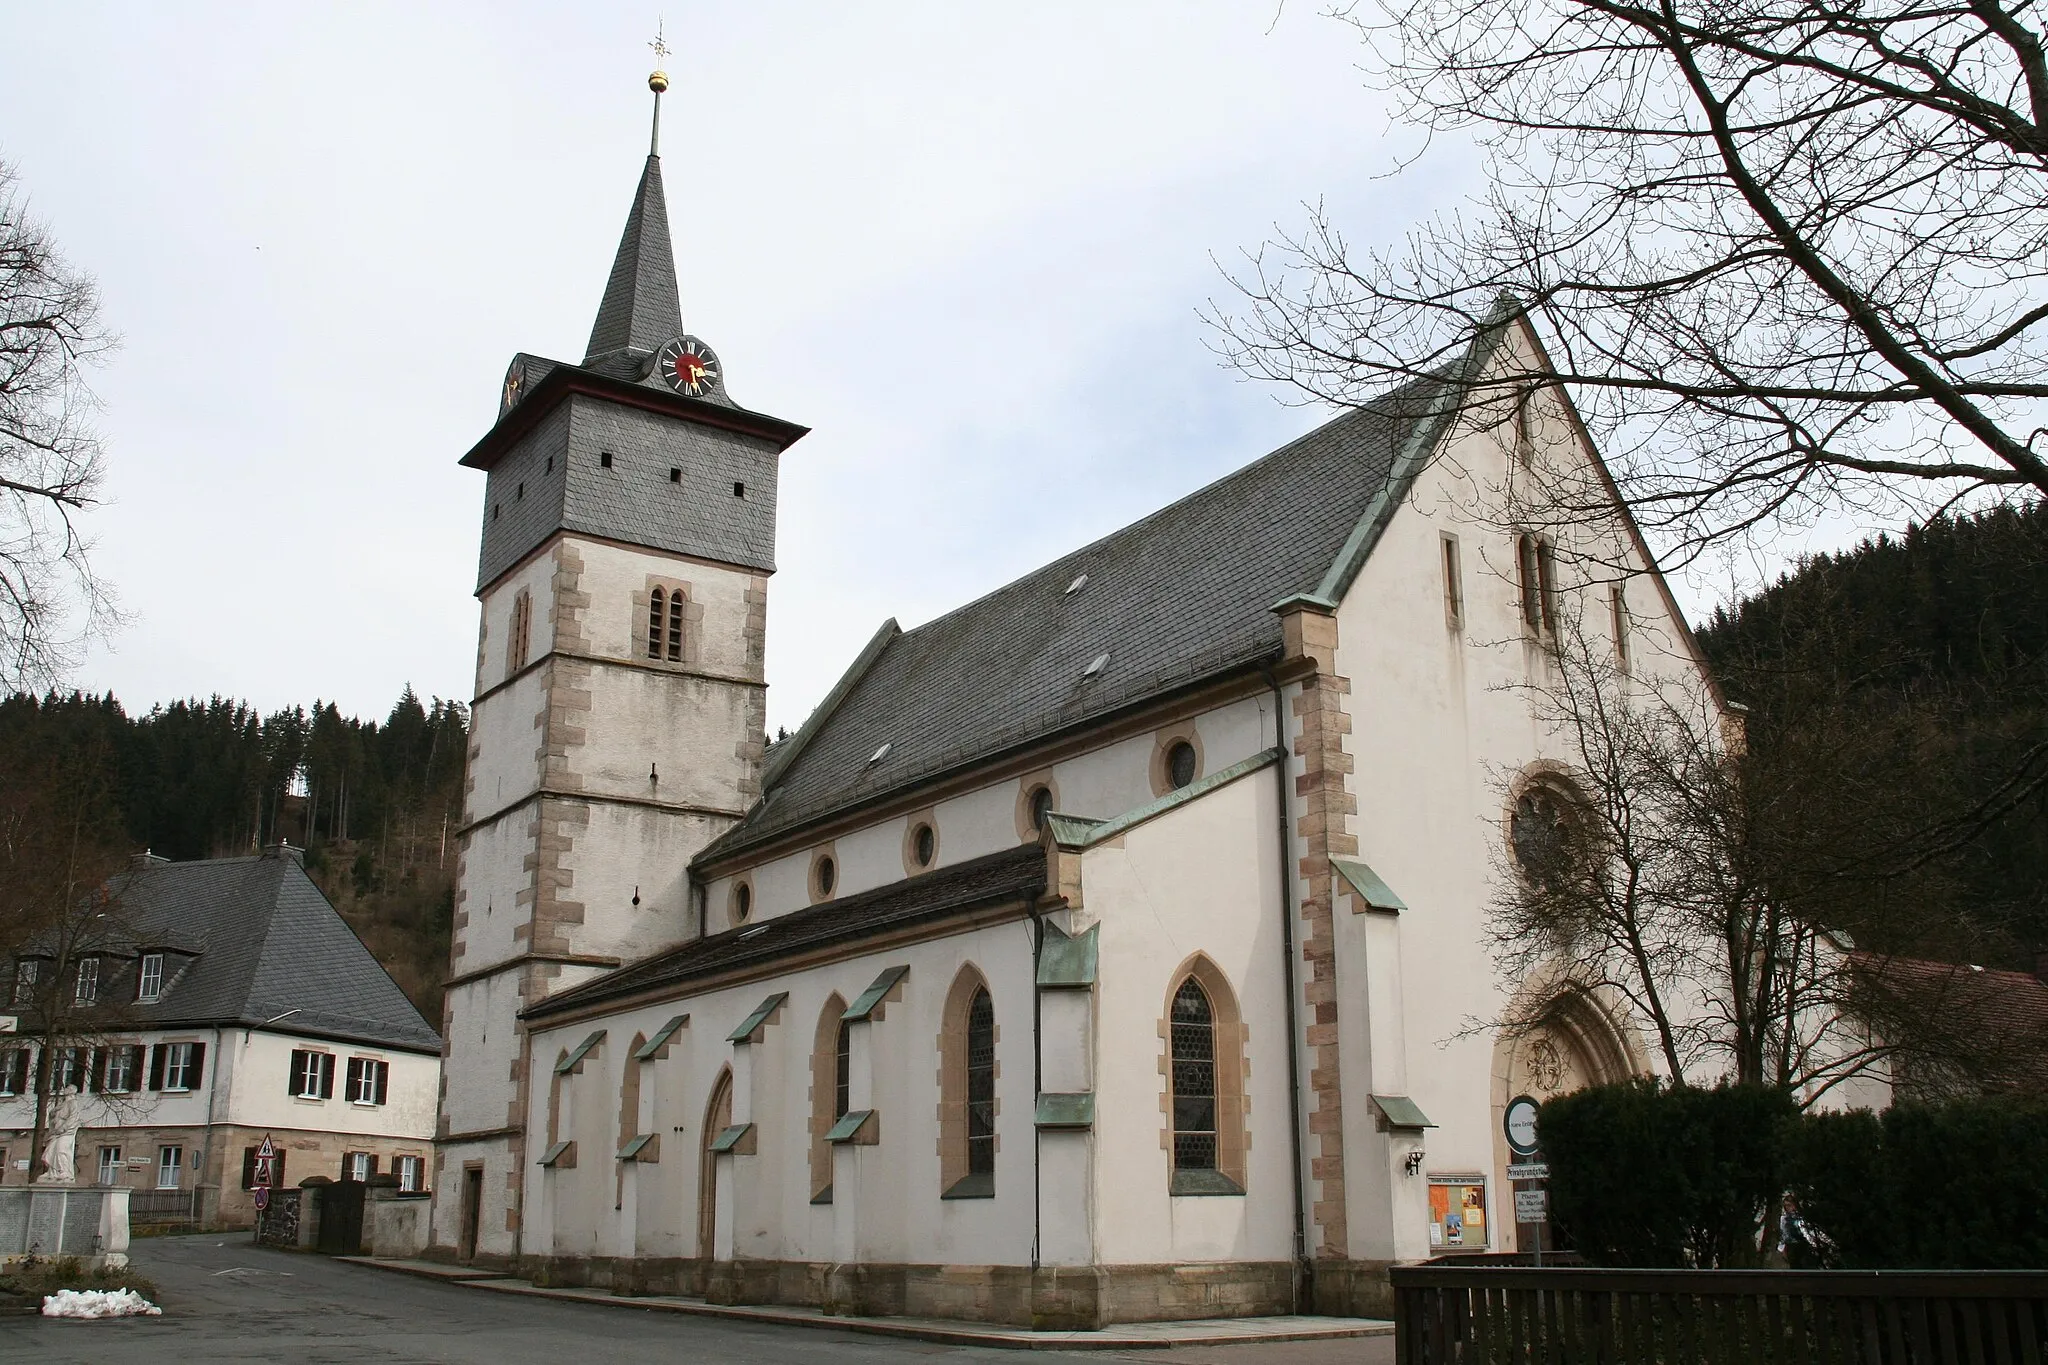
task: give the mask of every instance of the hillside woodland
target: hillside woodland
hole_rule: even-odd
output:
[[[113,696],[16,694],[0,702],[0,791],[36,787],[104,792],[95,839],[177,860],[240,855],[283,839],[306,850],[307,871],[431,1023],[439,1024],[442,980],[446,976],[466,743],[466,707],[437,699],[425,704],[408,687],[382,722],[344,717],[331,702],[289,708],[264,716],[238,700],[182,701],[131,717]]]
[[[1779,839],[1796,851],[1784,861],[1804,871],[1805,911],[1874,949],[2032,970],[2048,941],[2048,505],[2038,503],[1937,520],[1810,560],[1704,625],[1699,636],[1730,700],[1743,707],[1756,790],[1798,793],[1780,803]]]

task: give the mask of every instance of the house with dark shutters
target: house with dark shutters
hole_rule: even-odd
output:
[[[440,1070],[440,1039],[306,874],[297,849],[276,847],[251,856],[176,863],[144,856],[108,886],[110,930],[70,954],[31,950],[8,964],[6,1007],[24,1031],[0,1038],[0,1184],[22,1184],[34,1178],[35,1093],[40,1083],[51,1097],[42,1153],[53,1174],[72,1183],[128,1186],[136,1219],[193,1219],[206,1226],[248,1226],[253,1220],[258,1148],[267,1136],[278,1154],[269,1183],[283,1188],[315,1174],[341,1180],[392,1172],[406,1188],[427,1189]],[[47,1041],[36,1034],[36,1019],[75,1019]]]

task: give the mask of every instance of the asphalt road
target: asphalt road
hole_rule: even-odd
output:
[[[882,1362],[940,1360],[949,1365],[999,1361],[1009,1365],[1070,1365],[1141,1361],[1154,1365],[1389,1365],[1391,1338],[1123,1352],[1031,1352],[950,1346],[860,1334],[522,1298],[251,1246],[243,1234],[144,1239],[131,1247],[138,1270],[158,1282],[166,1311],[163,1317],[92,1321],[0,1317],[0,1361],[7,1365],[534,1365],[867,1365]]]

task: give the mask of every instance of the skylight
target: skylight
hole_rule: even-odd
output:
[[[1095,657],[1084,670],[1083,675],[1084,679],[1096,677],[1105,669],[1110,657],[1106,652]]]
[[[871,756],[867,763],[868,767],[880,762],[890,753],[893,747],[893,742],[884,742]]]
[[[1089,580],[1088,574],[1083,573],[1074,578],[1065,590],[1065,595],[1072,595],[1085,587]]]

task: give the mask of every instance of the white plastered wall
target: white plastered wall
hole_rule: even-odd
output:
[[[1479,431],[1462,422],[1411,491],[1338,609],[1338,673],[1349,679],[1350,752],[1359,855],[1410,907],[1399,917],[1360,912],[1355,897],[1339,893],[1335,910],[1350,1255],[1370,1260],[1427,1257],[1427,1176],[1486,1175],[1491,1250],[1512,1249],[1513,1217],[1493,1131],[1493,1033],[1473,1026],[1498,1017],[1507,998],[1488,949],[1485,917],[1504,851],[1507,781],[1539,761],[1570,763],[1570,755],[1539,724],[1523,685],[1541,682],[1552,664],[1521,622],[1514,533],[1501,512],[1500,486],[1511,477],[1512,427]],[[1559,541],[1557,593],[1566,610],[1580,612],[1591,649],[1612,649],[1607,594],[1611,574],[1581,561],[1572,534],[1597,536],[1597,558],[1630,563],[1635,575],[1626,580],[1632,671],[1637,678],[1697,676],[1683,633],[1620,522],[1582,533],[1545,526]],[[1543,393],[1534,407],[1537,458],[1582,458],[1577,434],[1553,393]],[[1438,1126],[1415,1140],[1378,1131],[1369,1097],[1374,1093],[1407,1095]],[[1446,620],[1443,533],[1457,536],[1463,595],[1463,628]],[[1424,1150],[1422,1171],[1407,1175],[1404,1157]]]

